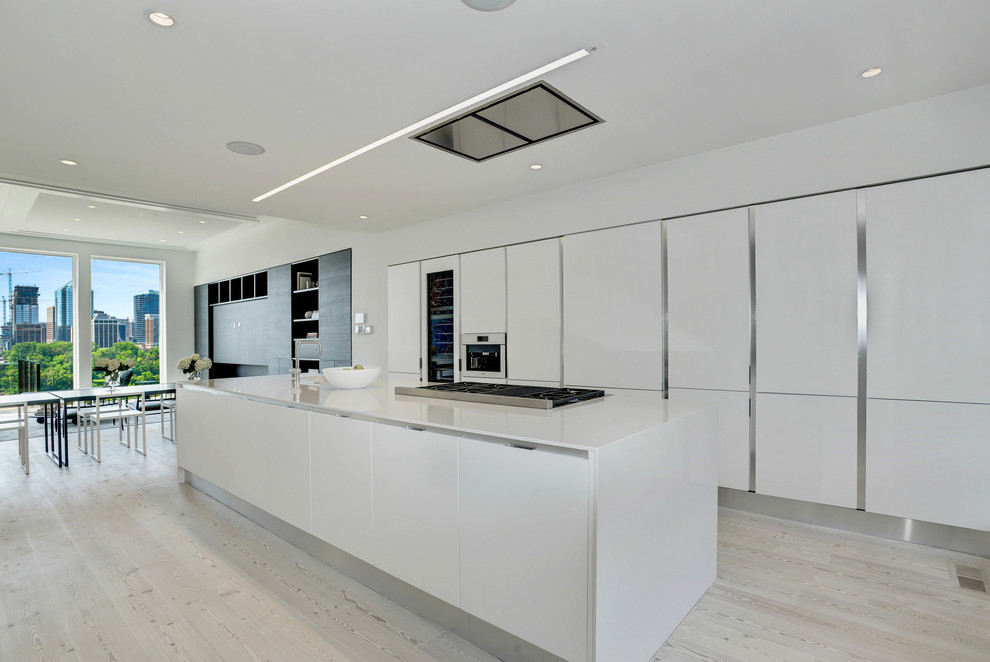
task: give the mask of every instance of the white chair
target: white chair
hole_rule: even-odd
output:
[[[25,473],[29,475],[28,432],[28,413],[26,404],[19,404],[15,405],[0,405],[0,430],[18,430],[18,449],[21,466]]]
[[[85,446],[84,450],[101,463],[101,422],[106,421],[115,421],[119,423],[118,436],[121,444],[131,448],[130,423],[133,422],[135,435],[134,450],[146,456],[146,442],[145,413],[143,399],[139,409],[127,407],[119,395],[108,394],[96,396],[93,407],[77,408],[77,425],[84,426]],[[141,430],[141,449],[137,446],[138,429],[139,423]],[[123,440],[126,427],[126,444]],[[95,442],[93,435],[95,427]]]
[[[161,399],[161,436],[175,442],[175,429],[176,403],[175,399]],[[169,432],[167,436],[165,432],[166,420],[168,423]]]

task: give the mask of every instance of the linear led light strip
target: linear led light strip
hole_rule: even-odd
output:
[[[367,152],[418,130],[450,115],[455,114],[480,102],[591,54],[595,47],[579,50],[473,97],[371,143],[307,173],[253,199],[252,202],[258,202],[283,191],[293,186]]]

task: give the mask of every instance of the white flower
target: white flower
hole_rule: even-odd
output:
[[[177,363],[177,368],[184,371],[189,369],[191,367],[192,363],[191,357],[187,357],[179,360],[178,365]]]
[[[194,362],[199,360],[202,358],[199,354],[193,353],[189,358]]]
[[[120,360],[113,358],[115,359],[109,359],[107,363],[106,370],[109,372],[116,372],[120,370],[121,364]]]
[[[209,369],[212,365],[212,361],[208,358],[201,358],[195,362],[194,367],[196,371],[200,371]]]
[[[103,370],[107,369],[110,360],[104,357],[102,357],[97,359],[94,365],[95,369]]]

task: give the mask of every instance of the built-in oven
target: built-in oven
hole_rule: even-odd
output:
[[[490,333],[488,334],[462,334],[461,351],[461,378],[468,381],[472,378],[506,378],[506,333]]]

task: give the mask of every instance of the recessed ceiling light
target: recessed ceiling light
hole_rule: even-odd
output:
[[[66,228],[62,231],[66,232],[70,232],[71,231],[67,228]]]
[[[199,220],[200,225],[201,224],[205,224],[207,222],[204,220]]]
[[[81,219],[79,218],[75,218],[72,220],[77,221],[81,221]]]
[[[540,164],[532,164],[528,167],[533,170],[538,170],[542,169],[543,166]]]
[[[859,77],[866,78],[870,78],[879,75],[883,70],[879,67],[874,67],[866,70],[861,73]]]
[[[464,4],[473,9],[486,12],[497,11],[504,9],[513,4],[515,0],[461,0]]]
[[[359,219],[363,220],[367,220],[369,217],[366,215],[361,215],[360,214]]]
[[[144,14],[148,19],[155,24],[162,27],[172,27],[175,21],[171,16],[166,13],[158,11],[149,10]]]
[[[88,205],[88,208],[93,209],[97,208],[94,206],[96,205]]]
[[[165,243],[166,241],[166,239],[160,239],[160,242]]]
[[[180,234],[184,234],[184,231],[181,231],[181,230],[176,233]]]
[[[386,136],[277,187],[253,199],[252,202],[259,202],[267,198],[365,153],[397,139],[415,132],[442,119],[460,112],[481,102],[589,55],[599,47],[590,47],[581,49],[506,82]]]
[[[226,144],[226,146],[229,150],[242,155],[259,155],[265,152],[265,149],[261,146],[250,142],[240,141],[231,141]]]
[[[64,165],[69,166],[75,166],[79,163],[75,161],[70,159],[63,159],[59,161],[59,162]]]

